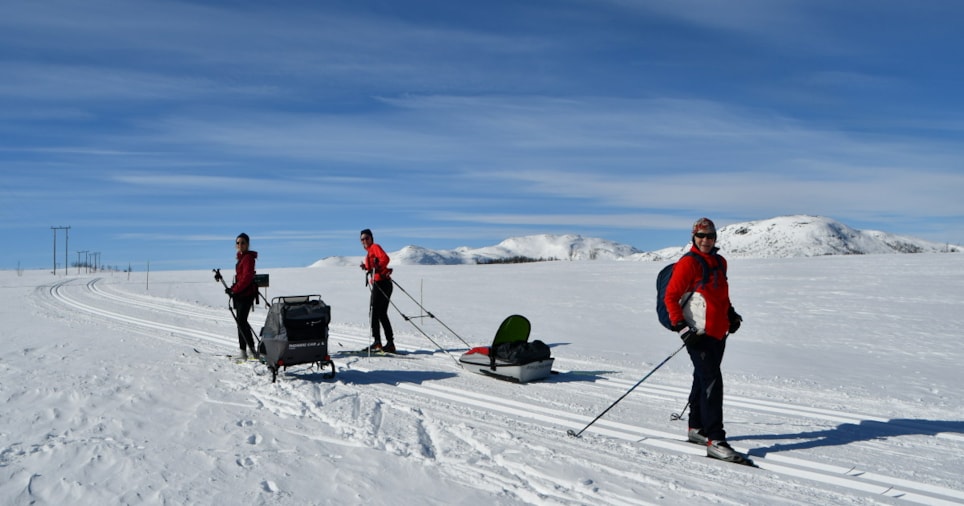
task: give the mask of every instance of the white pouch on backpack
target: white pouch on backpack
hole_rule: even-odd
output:
[[[681,297],[680,301],[688,299],[682,306],[684,318],[689,326],[697,331],[698,334],[705,334],[706,318],[706,311],[707,307],[706,302],[702,295],[698,292],[694,293],[687,292]]]

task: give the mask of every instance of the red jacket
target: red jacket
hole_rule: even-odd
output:
[[[715,247],[712,254],[705,254],[693,245],[691,252],[702,257],[711,269],[710,277],[705,285],[699,286],[703,280],[702,264],[698,259],[686,254],[677,262],[665,292],[665,302],[671,322],[684,321],[683,311],[679,301],[685,293],[695,291],[701,294],[706,302],[706,326],[705,333],[711,337],[722,340],[727,334],[729,329],[728,311],[731,305],[728,290],[728,282],[725,274],[727,265],[726,260],[716,253]]]
[[[247,296],[255,295],[257,291],[257,287],[254,282],[255,270],[255,262],[258,255],[256,251],[250,251],[244,252],[238,252],[237,257],[235,281],[231,287],[232,293],[236,295]]]
[[[368,247],[366,256],[362,266],[364,270],[374,273],[373,280],[377,282],[390,279],[392,271],[388,266],[390,259],[384,250],[377,243],[373,243]]]

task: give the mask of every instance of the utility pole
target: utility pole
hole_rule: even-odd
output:
[[[57,230],[65,230],[65,275],[67,275],[68,263],[69,265],[68,254],[69,248],[67,243],[69,242],[69,232],[70,226],[61,226],[57,227],[51,226],[54,235],[53,244],[53,274],[56,275],[56,246]]]
[[[85,269],[85,272],[89,273],[87,262],[88,262],[87,258],[88,250],[78,250],[78,273],[79,275],[82,265]],[[85,256],[83,263],[81,263],[80,255],[83,253]]]

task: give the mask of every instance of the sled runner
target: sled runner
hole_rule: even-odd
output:
[[[330,321],[330,307],[322,301],[320,295],[274,297],[261,333],[265,362],[272,373],[272,383],[276,380],[278,369],[301,364],[315,364],[321,371],[328,367],[332,371],[324,376],[329,379],[335,377],[335,367],[328,352],[328,328]]]
[[[520,315],[513,315],[506,318],[499,327],[491,346],[473,348],[460,357],[459,362],[465,369],[496,378],[521,383],[542,379],[550,375],[554,359],[550,357],[550,348],[540,340],[528,342],[531,325],[528,319]]]

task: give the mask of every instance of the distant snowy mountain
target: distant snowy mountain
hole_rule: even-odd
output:
[[[630,246],[599,238],[588,238],[573,234],[557,235],[543,234],[529,236],[509,238],[494,246],[473,249],[466,247],[437,251],[415,246],[407,246],[396,252],[389,254],[393,263],[404,265],[446,265],[483,263],[521,257],[532,259],[559,260],[617,260],[630,258],[642,252]],[[329,257],[315,263],[311,267],[339,265],[358,265],[362,257]]]
[[[720,239],[718,245],[723,253],[729,258],[763,258],[810,257],[815,256],[940,252],[962,252],[961,246],[943,244],[877,231],[863,231],[851,228],[830,218],[815,216],[795,215],[729,225],[719,229]],[[431,250],[417,246],[407,246],[394,253],[390,253],[393,263],[400,265],[447,265],[483,263],[519,257],[535,259],[664,261],[676,259],[688,248],[688,244],[666,248],[651,252],[644,252],[630,246],[598,238],[588,238],[573,234],[559,235],[543,234],[506,239],[497,245],[475,249],[462,247],[451,250]],[[317,262],[310,267],[352,265],[359,265],[362,256],[347,257],[328,257]]]
[[[910,253],[961,251],[961,247],[930,242],[911,237],[896,235],[878,231],[865,231],[857,230],[826,217],[796,215],[731,225],[721,228],[719,247],[733,257],[805,257],[831,255]]]
[[[532,259],[581,260],[605,259],[612,260],[621,259],[641,252],[633,247],[598,238],[586,238],[579,235],[553,235],[546,234],[509,238],[494,246],[472,249],[463,247],[453,250],[433,251],[414,246],[405,247],[396,254],[403,264],[448,264],[483,263],[519,257]]]
[[[774,258],[807,257],[834,255],[846,255],[945,252],[962,252],[961,246],[936,243],[906,236],[901,236],[878,231],[863,231],[855,229],[829,218],[805,215],[795,215],[778,217],[766,220],[733,224],[720,228],[718,245],[722,253],[729,258]],[[688,243],[678,248],[669,248],[637,255],[636,260],[668,260],[677,258],[690,247]]]

